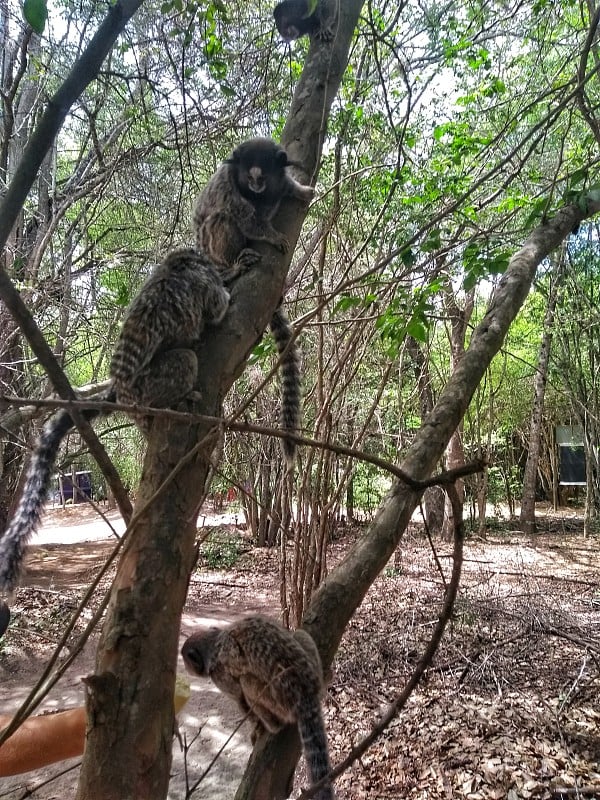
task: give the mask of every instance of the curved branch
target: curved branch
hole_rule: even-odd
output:
[[[365,736],[346,758],[332,770],[329,776],[299,795],[299,800],[314,796],[320,786],[342,774],[347,768],[364,754],[386,729],[404,707],[408,700],[432,662],[448,622],[452,615],[459,586],[463,560],[464,528],[461,502],[454,484],[445,486],[452,508],[454,532],[453,567],[451,577],[447,587],[441,612],[428,644],[402,692],[390,706],[379,722],[373,728],[369,734]]]

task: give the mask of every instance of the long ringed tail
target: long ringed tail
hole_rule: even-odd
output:
[[[280,305],[275,311],[270,322],[270,328],[275,340],[278,353],[281,358],[280,368],[281,400],[280,425],[283,430],[296,435],[299,431],[300,421],[301,387],[300,352],[296,342],[293,337],[290,321]],[[291,439],[285,437],[282,441],[282,446],[285,458],[289,466],[293,465],[296,452],[296,443]]]
[[[60,445],[64,437],[74,424],[68,410],[60,410],[49,419],[44,425],[32,454],[19,504],[11,521],[3,534],[0,534],[0,591],[9,592],[13,590],[18,580],[27,542],[39,525],[54,466]],[[99,411],[90,409],[81,413],[89,420],[99,415]],[[105,400],[114,399],[110,390],[101,399]]]
[[[316,696],[313,703],[306,705],[307,697],[304,697],[303,714],[298,720],[298,725],[310,777],[312,784],[317,783],[331,771],[326,734],[319,700]],[[332,785],[328,783],[314,795],[314,800],[335,800]]]

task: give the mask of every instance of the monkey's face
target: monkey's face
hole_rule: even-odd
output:
[[[262,167],[258,165],[254,165],[247,170],[241,173],[242,179],[250,191],[258,195],[264,193],[267,187],[268,175],[264,173]]]
[[[251,200],[255,199],[262,203],[268,202],[267,198],[280,198],[286,179],[285,167],[290,163],[284,149],[269,139],[257,138],[243,143],[237,147],[228,163],[232,165],[235,181],[242,195]]]
[[[209,661],[215,646],[215,640],[221,631],[216,628],[207,628],[196,632],[187,639],[184,643],[181,651],[187,671],[193,674],[204,676],[208,675]]]

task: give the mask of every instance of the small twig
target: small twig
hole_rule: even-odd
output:
[[[80,768],[82,762],[80,761],[58,772],[54,775],[33,785],[24,787],[22,795],[21,793],[15,800],[22,800],[35,794],[39,790],[56,780],[71,772]],[[0,797],[7,797],[13,794],[14,789],[11,789],[6,792],[0,793]]]
[[[572,795],[576,796],[581,795],[596,795],[600,794],[600,786],[586,786],[584,787],[555,787],[552,791],[551,797],[560,800],[561,796],[566,795]]]
[[[447,582],[431,534],[429,526],[426,519],[426,515],[421,501],[419,501],[419,509],[423,520],[425,532],[439,573],[441,577],[442,582],[445,592],[447,589]]]
[[[251,713],[249,710],[246,715],[240,720],[229,736],[207,766],[198,779],[190,788],[186,788],[186,800],[191,797],[213,767],[233,738]]]

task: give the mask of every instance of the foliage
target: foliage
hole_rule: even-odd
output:
[[[204,562],[209,569],[216,570],[226,570],[232,568],[238,561],[243,549],[243,540],[238,534],[225,527],[218,527],[209,533],[200,548],[200,554]]]
[[[418,343],[429,364],[433,397],[448,374],[447,319],[440,299],[449,278],[456,294],[476,289],[476,308],[481,310],[523,229],[596,183],[589,165],[594,143],[588,126],[559,102],[567,91],[569,56],[577,50],[584,30],[573,15],[544,8],[548,24],[563,32],[561,45],[534,34],[543,14],[515,3],[498,15],[495,6],[445,10],[430,3],[413,31],[387,18],[391,10],[374,2],[369,5],[331,122],[320,177],[320,196],[305,228],[306,259],[296,274],[287,304],[297,318],[321,309],[299,336],[304,353],[305,426],[315,434],[352,442],[347,419],[389,459],[405,445],[422,412],[414,382],[418,365],[407,353],[407,336]],[[270,39],[271,23],[251,5],[169,0],[145,4],[111,56],[110,68],[90,87],[68,120],[55,154],[56,210],[44,223],[52,233],[52,247],[27,252],[11,266],[36,305],[38,318],[51,340],[61,343],[65,368],[75,385],[104,378],[121,314],[153,263],[169,245],[186,239],[193,195],[234,144],[246,135],[279,130],[306,44],[299,40],[289,52]],[[530,380],[541,323],[533,295],[505,350],[490,370],[489,385],[479,389],[465,428],[471,444],[484,443],[489,431],[525,430],[529,397],[521,382]],[[84,17],[65,4],[52,8],[40,52],[33,54],[25,80],[57,81],[89,34]],[[276,421],[279,389],[272,386],[247,412],[260,423]],[[265,376],[276,356],[269,338],[256,345],[251,362]],[[322,220],[329,220],[322,268],[309,246]],[[42,183],[26,210],[24,225],[44,218]],[[366,469],[355,469],[356,502],[371,503]],[[245,377],[228,403],[232,411],[249,390]],[[319,409],[325,402],[332,416],[330,431],[323,429]],[[25,16],[43,12],[43,1],[25,4]],[[147,43],[141,62],[133,53],[142,32]],[[233,477],[244,479],[242,461],[227,466]],[[509,46],[516,25],[522,27],[519,48]],[[38,369],[25,367],[31,385],[39,381]],[[61,32],[66,22],[70,32],[65,49]],[[41,287],[62,287],[55,298]],[[548,112],[544,97],[551,97],[556,113]],[[541,58],[546,68],[530,80]],[[381,401],[373,408],[369,401],[380,392]],[[43,67],[52,58],[52,76]]]

